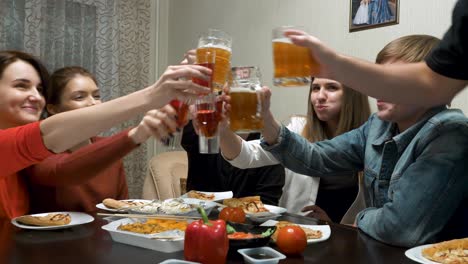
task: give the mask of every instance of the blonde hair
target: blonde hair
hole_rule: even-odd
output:
[[[367,121],[370,115],[370,108],[367,96],[364,95],[343,85],[341,85],[343,89],[342,106],[341,104],[340,115],[338,125],[333,137],[340,135],[353,129],[357,128]],[[326,133],[326,122],[320,120],[317,115],[310,100],[312,89],[312,83],[309,90],[308,102],[308,109],[306,119],[306,123],[302,132],[302,136],[311,142],[321,141],[329,138]]]
[[[433,48],[439,44],[440,39],[429,35],[408,35],[394,40],[387,44],[378,54],[376,58],[376,63],[381,64],[392,61],[401,61],[409,63],[421,62],[429,55]]]

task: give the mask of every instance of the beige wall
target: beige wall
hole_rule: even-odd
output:
[[[167,52],[156,62],[160,66],[179,62],[185,51],[196,46],[197,36],[208,28],[215,28],[223,30],[233,37],[233,50],[232,65],[257,65],[262,69],[264,83],[271,87],[272,83],[271,30],[274,26],[284,25],[305,25],[309,31],[339,51],[350,55],[372,61],[377,53],[386,43],[400,36],[411,34],[430,34],[441,38],[450,23],[451,12],[456,0],[400,0],[400,24],[391,26],[350,33],[348,31],[350,0],[203,0],[158,0],[162,7],[158,10],[160,18],[165,19],[163,28],[154,28],[155,32],[166,38],[160,38],[157,44],[167,48]],[[296,88],[283,88],[273,87],[272,108],[275,115],[278,119],[283,119],[294,113],[305,113],[308,89],[304,87]],[[468,90],[455,99],[453,104],[454,108],[464,106],[464,111],[468,114]],[[375,109],[373,100],[370,105]]]

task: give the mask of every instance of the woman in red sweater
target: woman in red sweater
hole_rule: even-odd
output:
[[[85,108],[58,114],[39,122],[39,118],[45,104],[44,96],[48,83],[48,74],[41,62],[30,55],[22,52],[12,51],[0,51],[0,191],[0,218],[13,218],[29,212],[29,199],[24,175],[20,171],[47,158],[55,153],[63,152],[109,128],[142,113],[162,107],[175,97],[186,100],[193,99],[197,93],[208,93],[209,89],[185,80],[190,80],[195,77],[207,79],[212,72],[204,67],[187,65],[175,66],[170,66],[156,83],[136,92],[105,103]],[[153,134],[158,134],[153,129],[155,121],[148,115],[141,121],[146,124]]]
[[[97,211],[95,205],[106,198],[123,199],[128,199],[128,191],[122,158],[150,136],[146,124],[142,123],[136,127],[107,138],[95,137],[85,140],[63,153],[49,157],[43,161],[30,167],[26,171],[30,184],[31,212],[76,211],[93,212]],[[46,107],[47,113],[51,116],[59,113],[91,106],[101,103],[100,93],[95,77],[84,68],[75,66],[59,69],[50,76],[50,84],[46,96],[47,103]],[[171,120],[159,119],[163,122],[157,123],[155,129],[165,130]]]

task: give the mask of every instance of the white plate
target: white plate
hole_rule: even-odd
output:
[[[296,225],[314,230],[318,230],[322,232],[322,237],[317,239],[308,239],[307,242],[308,244],[315,243],[327,240],[330,236],[331,234],[331,230],[329,225],[310,225],[296,224]],[[263,226],[275,226],[278,222],[279,221],[273,220],[269,220],[260,225]]]
[[[285,208],[272,205],[269,205],[265,204],[265,208],[269,210],[269,212],[249,213],[246,213],[246,216],[251,220],[255,222],[260,223],[270,219],[275,219],[277,218],[287,211],[287,209]]]
[[[210,192],[198,191],[198,192],[209,195],[213,194],[214,195],[214,199],[210,201],[219,201],[221,200],[233,198],[233,193],[232,191],[220,192]],[[186,193],[179,198],[188,198]],[[203,201],[205,201],[204,199]]]
[[[100,203],[95,206],[99,209],[101,209],[106,211],[115,212],[123,212],[126,210],[120,209],[115,209],[107,207],[102,203]],[[151,200],[137,199],[128,199],[126,200],[121,200],[123,201],[140,202],[151,202]]]
[[[428,245],[423,245],[411,248],[406,251],[405,252],[406,257],[414,261],[425,264],[440,264],[440,263],[432,261],[426,258],[422,255],[422,251],[423,249],[428,247],[432,245],[430,244]]]
[[[169,253],[183,250],[184,246],[184,239],[182,238],[175,240],[170,240],[152,239],[151,235],[129,232],[120,230],[117,228],[121,225],[137,222],[137,220],[128,218],[124,218],[117,221],[112,222],[106,225],[101,228],[109,232],[113,240],[117,242],[131,245],[163,252]]]
[[[71,222],[70,223],[66,225],[56,226],[38,226],[26,225],[22,224],[17,221],[17,217],[11,220],[11,223],[16,226],[20,228],[26,229],[41,230],[51,230],[68,228],[74,226],[80,225],[92,222],[94,219],[93,217],[85,213],[77,212],[51,212],[54,213],[69,214],[71,218]],[[33,214],[30,216],[43,216],[48,214],[50,213],[42,213],[38,214]]]

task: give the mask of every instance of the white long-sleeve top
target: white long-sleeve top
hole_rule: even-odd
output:
[[[315,204],[320,180],[318,177],[313,177],[297,173],[285,168],[285,184],[283,188],[283,192],[278,205],[285,208],[291,213],[300,213],[301,209],[306,206]],[[234,166],[242,169],[259,167],[278,164],[280,163],[272,154],[261,147],[259,139],[252,141],[242,141],[241,153],[235,158],[231,160],[226,160]],[[289,119],[288,129],[296,133],[300,134],[305,126],[306,121],[305,117],[298,116],[294,116]]]

